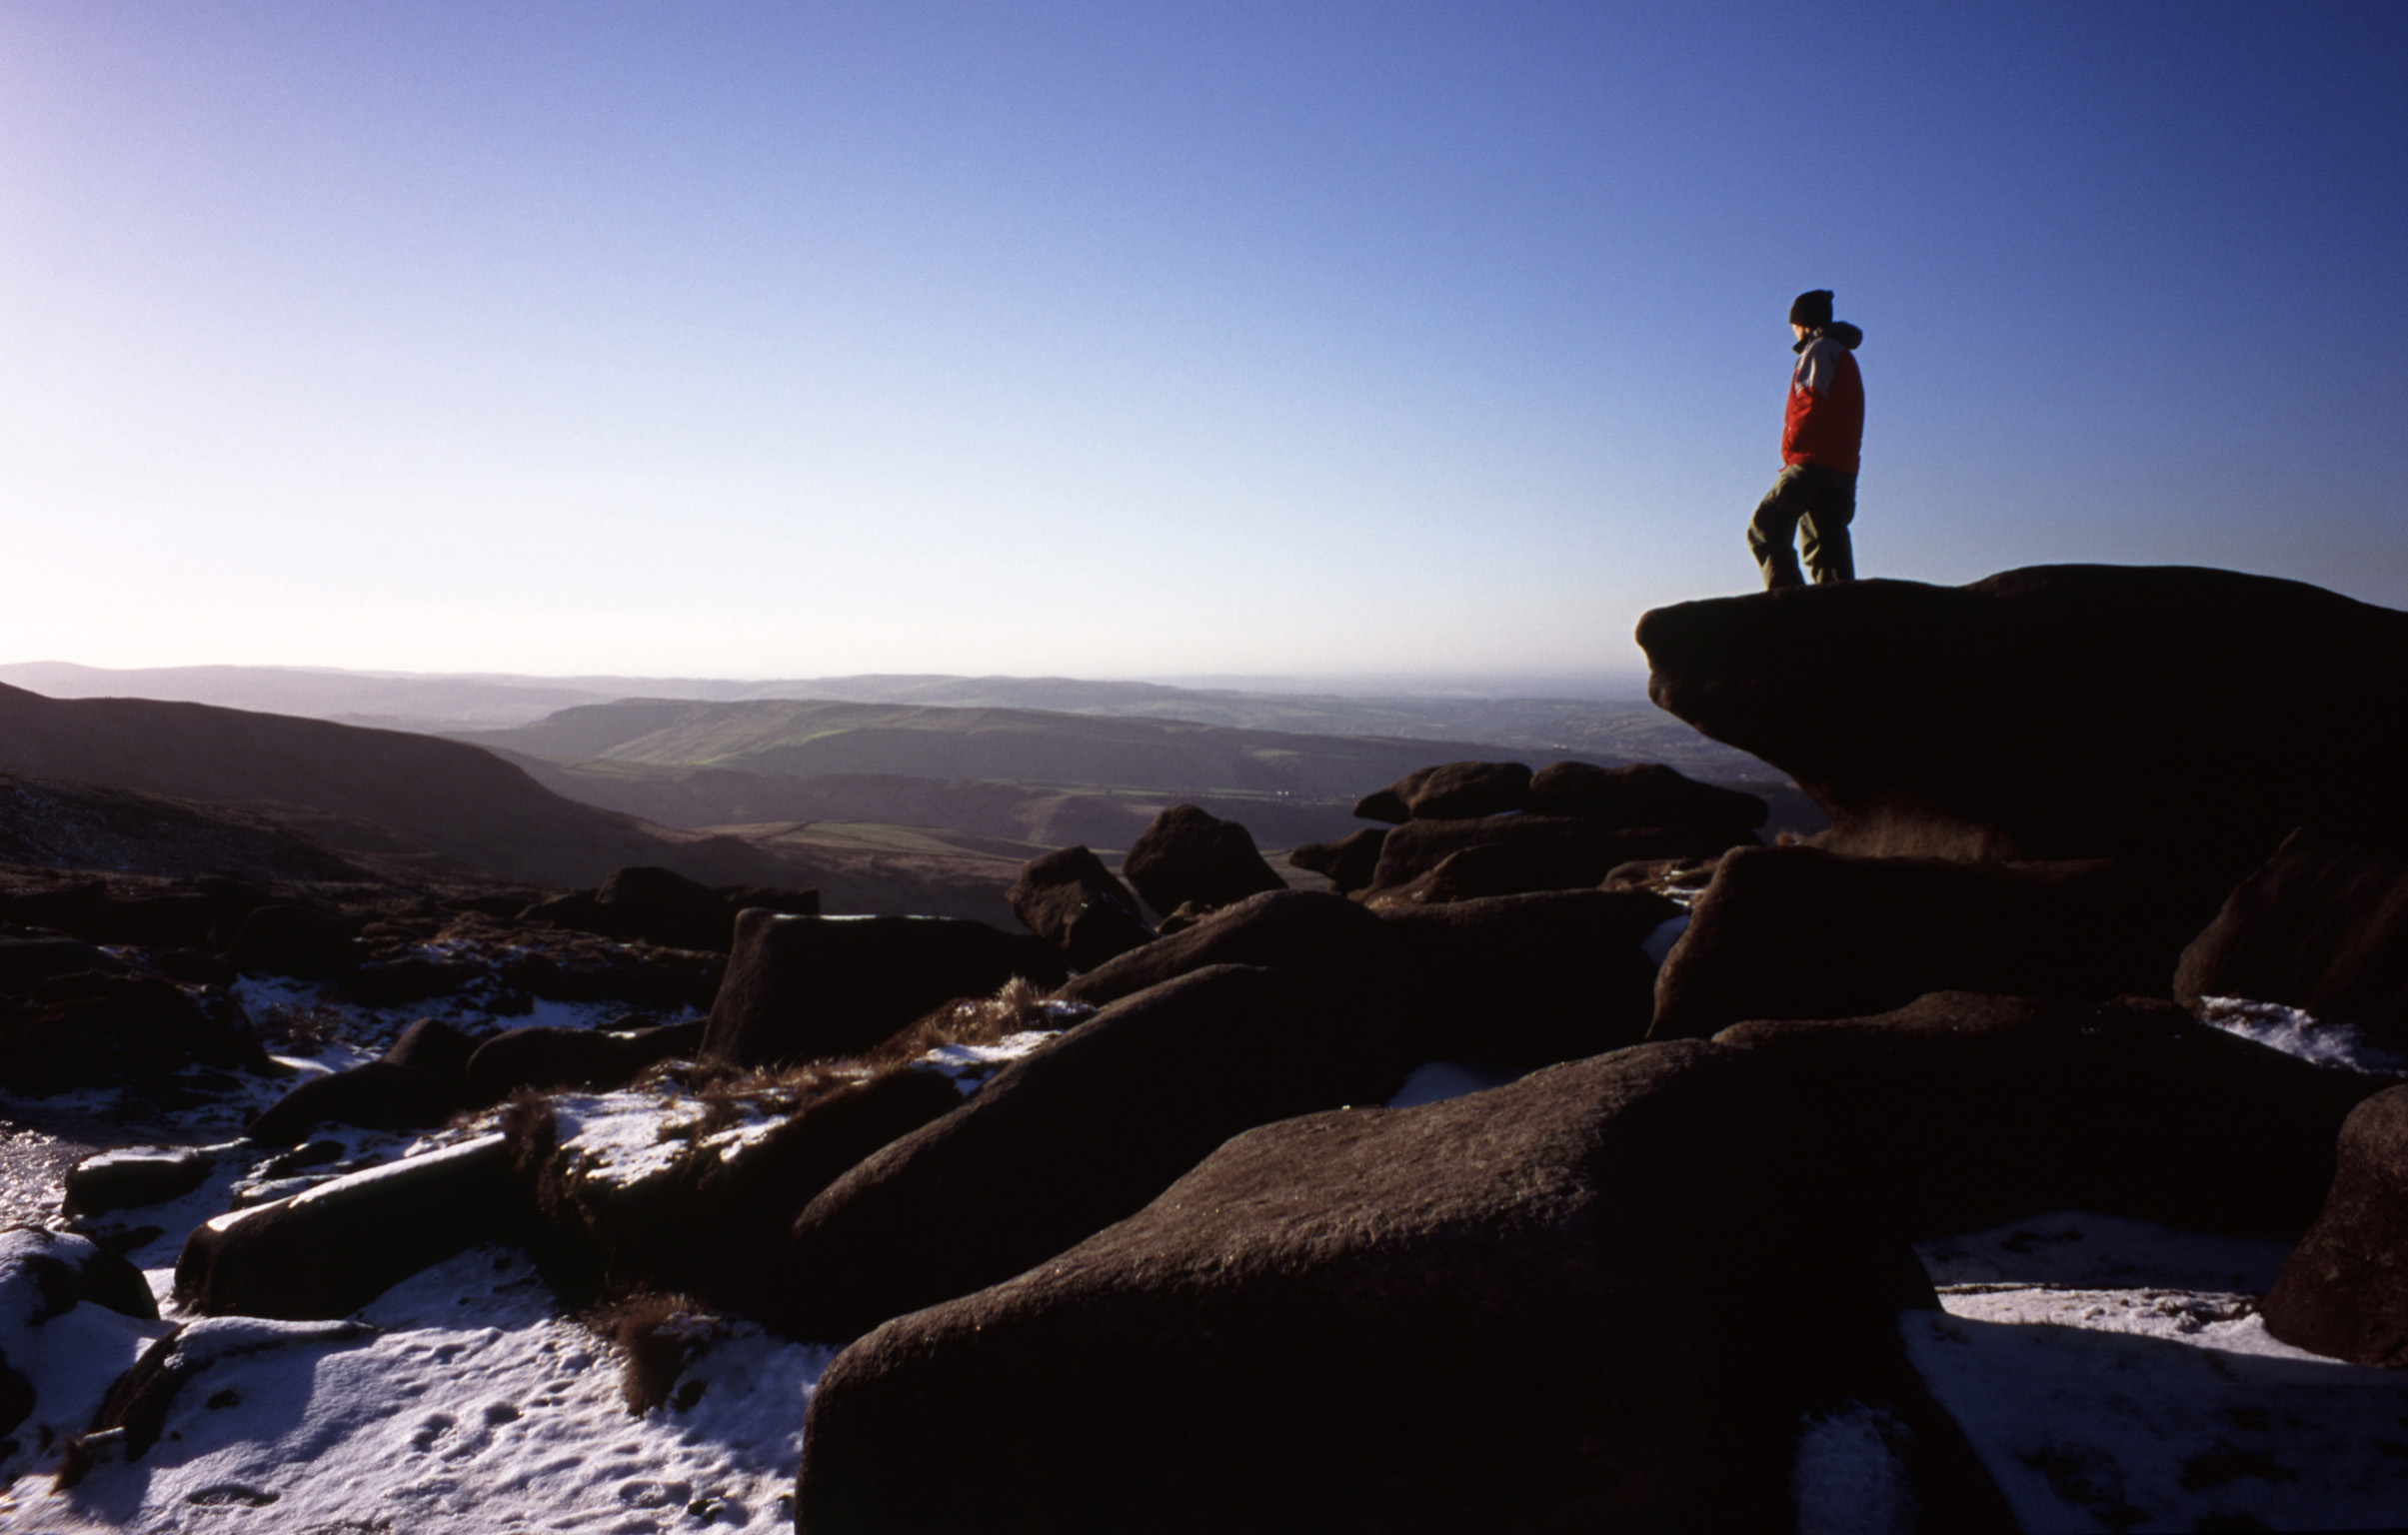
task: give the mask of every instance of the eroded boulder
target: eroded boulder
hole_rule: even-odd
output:
[[[1011,934],[976,920],[936,917],[802,917],[751,909],[741,914],[725,980],[711,1009],[701,1049],[707,1056],[737,1065],[773,1065],[861,1053],[948,999],[991,995],[1017,975],[1045,987],[1061,981],[1067,969],[1062,953],[1033,935]]]
[[[1418,1531],[1789,1528],[1790,1440],[1801,1404],[1880,1367],[1895,1351],[1895,1313],[1934,1304],[1927,1281],[1903,1244],[1869,1233],[1822,1169],[1812,1115],[1737,1049],[1690,1042],[1625,1050],[1541,1072],[1506,1087],[1409,1110],[1353,1109],[1287,1119],[1234,1136],[1132,1216],[996,1286],[893,1320],[849,1348],[819,1381],[807,1417],[797,1525],[807,1532],[968,1528]],[[980,1478],[927,1476],[927,1445],[980,1445]]]
[[[2317,1219],[2287,1260],[2261,1308],[2269,1332],[2287,1343],[2354,1363],[2408,1369],[2408,1084],[2371,1095],[2351,1112],[2338,1137],[2336,1174]]]
[[[1339,893],[1348,893],[1365,887],[1370,883],[1386,833],[1384,828],[1363,828],[1334,841],[1299,845],[1288,853],[1287,860],[1292,866],[1325,875]]]
[[[1882,1014],[1841,1020],[1754,1021],[1723,1029],[1714,1042],[1749,1049],[1801,1096],[1822,1106],[1851,1182],[1882,1203],[1898,1227],[1921,1237],[1979,1230],[2065,1208],[2117,1213],[2188,1230],[2290,1240],[2305,1228],[2332,1177],[2334,1137],[2354,1107],[2384,1080],[2308,1062],[2191,1019],[2167,1000],[2127,999],[2098,1003],[1942,991]]]
[[[1957,589],[1878,579],[1682,604],[1645,614],[1636,634],[1651,663],[1650,699],[1701,731],[1787,771],[1831,816],[1828,846],[1847,852],[2025,859],[2212,855],[2236,881],[2303,822],[2380,819],[2397,797],[2392,726],[2408,715],[2408,616],[2293,582],[2208,569],[2050,566],[2011,571]]]
[[[1155,938],[1141,913],[1137,897],[1087,846],[1077,845],[1053,850],[1027,862],[1005,894],[1016,915],[1040,938],[1062,950],[1071,968],[1084,971]]]
[[[1386,965],[1385,933],[1377,918],[1357,904],[1331,893],[1282,889],[1255,894],[1070,980],[1054,993],[1065,1000],[1101,1006],[1210,965],[1233,964],[1278,968],[1334,988],[1363,989]]]
[[[464,1101],[479,1106],[495,1103],[520,1089],[578,1088],[605,1091],[621,1087],[661,1061],[701,1053],[706,1024],[694,1021],[626,1032],[544,1025],[505,1031],[479,1044],[465,1067]]]
[[[1580,816],[1623,827],[1717,826],[1752,832],[1766,822],[1770,806],[1756,795],[1695,780],[1661,764],[1640,764],[1611,768],[1566,760],[1541,768],[1530,779],[1527,806],[1532,814]]]
[[[1450,819],[1483,817],[1518,811],[1527,803],[1532,777],[1531,768],[1520,763],[1458,762],[1416,769],[1386,788],[1361,797],[1352,809],[1357,817],[1395,822],[1417,819]]]
[[[2288,836],[2274,856],[2233,891],[2213,921],[2182,952],[2174,981],[2176,998],[2195,1007],[2204,996],[2236,997],[2294,1006],[2324,1021],[2355,1024],[2394,1049],[2408,1048],[2408,839],[2370,828],[2301,827]]]
[[[1157,913],[1170,913],[1189,901],[1204,906],[1228,905],[1256,892],[1285,889],[1284,883],[1261,857],[1244,826],[1217,817],[1193,804],[1177,804],[1161,812],[1132,843],[1123,861],[1123,875]]]
[[[192,1230],[175,1266],[176,1295],[188,1308],[202,1313],[297,1320],[344,1317],[402,1279],[479,1241],[519,1239],[531,1221],[503,1134],[493,1133],[327,1181],[293,1196],[220,1215]]]
[[[1652,1017],[1655,965],[1640,946],[1649,933],[1681,911],[1675,902],[1646,890],[1572,890],[1509,895],[1382,910],[1381,917],[1398,975],[1398,1028],[1407,1056],[1532,1066],[1592,1055],[1641,1041]]]
[[[1853,857],[1804,846],[1738,848],[1724,855],[1658,974],[1653,1038],[1702,1037],[1736,1022],[1767,1018],[1848,1018],[1878,1013],[1938,990],[2101,1000],[2123,994],[2169,996],[2176,957],[2215,906],[2220,890],[2187,868],[2101,860],[1984,864],[1936,858]]]
[[[223,993],[189,992],[163,977],[137,973],[86,972],[61,975],[40,984],[26,998],[0,1002],[0,1086],[40,1094],[101,1083],[123,1075],[154,1076],[174,1072],[194,1063],[266,1073],[272,1068],[239,1005]]]
[[[813,1199],[795,1222],[784,1264],[789,1290],[774,1316],[798,1336],[850,1337],[894,1316],[1006,1279],[1138,1209],[1233,1133],[1250,1126],[1393,1091],[1395,1076],[1367,1063],[1353,1029],[1319,1005],[1312,989],[1287,974],[1251,967],[1213,966],[1124,998],[1004,1069],[960,1108],[876,1152]]]
[[[360,956],[354,942],[363,924],[356,918],[310,906],[295,904],[266,904],[251,910],[236,930],[227,957],[245,974],[263,973],[315,979],[336,976],[351,968]]]
[[[1586,817],[1524,814],[1473,819],[1413,820],[1392,829],[1385,839],[1370,883],[1374,892],[1406,887],[1456,852],[1481,845],[1519,848],[1559,888],[1595,887],[1618,864],[1641,859],[1713,856],[1733,846],[1752,844],[1755,836],[1736,825],[1640,828],[1619,827]]]

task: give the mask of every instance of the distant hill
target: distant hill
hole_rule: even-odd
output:
[[[728,703],[778,700],[1040,711],[1317,735],[1384,737],[1441,745],[1476,741],[1537,763],[1567,757],[1662,762],[1707,780],[1777,777],[1757,761],[1709,740],[1646,703],[1634,678],[1579,697],[1495,697],[1464,693],[1367,695],[1170,686],[1156,683],[1050,678],[878,675],[761,681],[594,676],[542,678],[495,674],[445,676],[258,667],[202,667],[116,671],[53,661],[0,665],[0,682],[58,699],[125,697],[196,703],[437,734],[504,729],[532,724],[563,709],[635,699]]]
[[[459,740],[561,762],[597,762],[665,768],[706,768],[793,778],[838,774],[885,774],[927,778],[996,780],[1032,785],[1130,788],[1182,794],[1245,792],[1350,799],[1430,763],[1495,756],[1494,744],[1323,736],[1054,712],[772,701],[729,703],[637,700],[565,710],[533,725],[504,732],[461,733]],[[1620,759],[1594,757],[1608,767]]]
[[[630,813],[668,826],[725,828],[776,822],[872,823],[959,832],[954,844],[1023,859],[1074,842],[1102,850],[1124,849],[1172,799],[1162,791],[1045,787],[1002,782],[865,773],[787,777],[728,769],[648,766],[609,760],[562,762],[496,749],[539,782],[568,798]],[[1284,847],[1343,835],[1363,824],[1350,816],[1351,796],[1304,798],[1276,793],[1245,795],[1198,793],[1179,797],[1243,824],[1263,847]]]
[[[693,837],[560,797],[488,752],[437,738],[197,705],[121,699],[62,701],[0,685],[0,771],[240,807],[302,830],[335,847],[401,857],[417,850],[496,874],[551,883],[591,884],[616,865],[651,862],[672,866],[709,882],[781,882],[793,872],[768,854],[733,839]]]
[[[221,806],[92,785],[0,774],[0,863],[192,877],[204,873],[226,873],[259,880],[374,882],[379,872],[342,856],[315,839],[264,816]]]

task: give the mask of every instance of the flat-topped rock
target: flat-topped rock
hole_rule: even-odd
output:
[[[2056,858],[2216,851],[2245,873],[2297,825],[2316,818],[2389,811],[2397,796],[2396,722],[2408,717],[2408,616],[2302,584],[2217,570],[2175,567],[2046,566],[2011,571],[1959,588],[1878,579],[1682,604],[1645,614],[1636,634],[1651,663],[1650,699],[1701,731],[1787,771],[1832,817],[1828,845],[1843,851],[1994,858]]]

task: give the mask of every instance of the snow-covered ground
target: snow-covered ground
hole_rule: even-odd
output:
[[[688,1359],[661,1404],[631,1412],[618,1350],[561,1308],[520,1253],[480,1246],[418,1274],[339,1324],[176,1317],[143,1323],[86,1305],[51,1319],[15,1366],[38,1383],[36,1416],[0,1448],[0,1531],[280,1532],[669,1531],[786,1528],[805,1406],[834,1346],[788,1341],[736,1320],[692,1324]],[[2031,1531],[2391,1527],[2408,1518],[2408,1374],[2360,1369],[2305,1354],[2268,1337],[2254,1307],[2286,1255],[2283,1245],[2177,1232],[2139,1221],[2069,1211],[1920,1247],[1945,1309],[1901,1319],[1908,1355]],[[1797,1487],[1806,1529],[1903,1529],[1911,1496],[1890,1449],[1897,1428],[1877,1410],[1839,1408],[1801,1426]],[[182,1320],[174,1346],[189,1371],[155,1443],[136,1460],[104,1441],[73,1487],[54,1486],[60,1439],[84,1428],[107,1385]],[[243,1121],[291,1085],[289,1078],[193,1097],[172,1109],[103,1091],[39,1101],[45,1122],[107,1124],[124,1115],[176,1144],[230,1141]],[[188,1196],[111,1216],[163,1304],[184,1232],[237,1202],[274,1194],[247,1153],[229,1156]],[[662,1126],[688,1110],[674,1091],[564,1097],[562,1137],[640,1177]],[[2313,1018],[2227,1008],[2215,1021],[2272,1046],[2369,1069],[2386,1063]],[[316,1054],[285,1057],[298,1073],[338,1069],[374,1055],[421,1006],[353,1018]],[[323,1130],[342,1150],[318,1171],[373,1165],[474,1132],[474,1125],[440,1137]],[[1510,1074],[1434,1061],[1414,1071],[1393,1101],[1401,1107],[1488,1088]],[[949,1047],[927,1061],[972,1091],[1001,1064],[1047,1037],[1033,1032],[988,1047]],[[59,1188],[38,1136],[18,1130],[6,1152],[43,1171],[9,1199],[55,1219]],[[547,1005],[512,1022],[603,1022],[612,1009]],[[308,987],[245,998],[305,1012],[319,1001]],[[742,1116],[717,1131],[735,1146],[755,1127]]]

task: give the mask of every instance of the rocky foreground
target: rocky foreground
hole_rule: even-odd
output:
[[[1364,796],[1362,832],[1288,854],[1330,887],[1294,889],[1238,824],[1175,806],[1112,867],[1078,846],[1033,860],[1010,893],[1025,932],[957,918],[821,917],[810,891],[701,884],[642,867],[570,894],[219,876],[165,880],[17,867],[0,920],[0,1085],[19,1226],[0,1247],[0,1524],[24,1529],[680,1529],[793,1522],[803,1530],[1986,1530],[2379,1527],[2408,1507],[2408,857],[2391,807],[2408,697],[2408,617],[2291,584],[2206,571],[2048,568],[1949,590],[1878,581],[1686,605],[1641,623],[1658,704],[1794,775],[1833,822],[1813,843],[1762,843],[1763,802],[1662,768],[1448,763]]]

